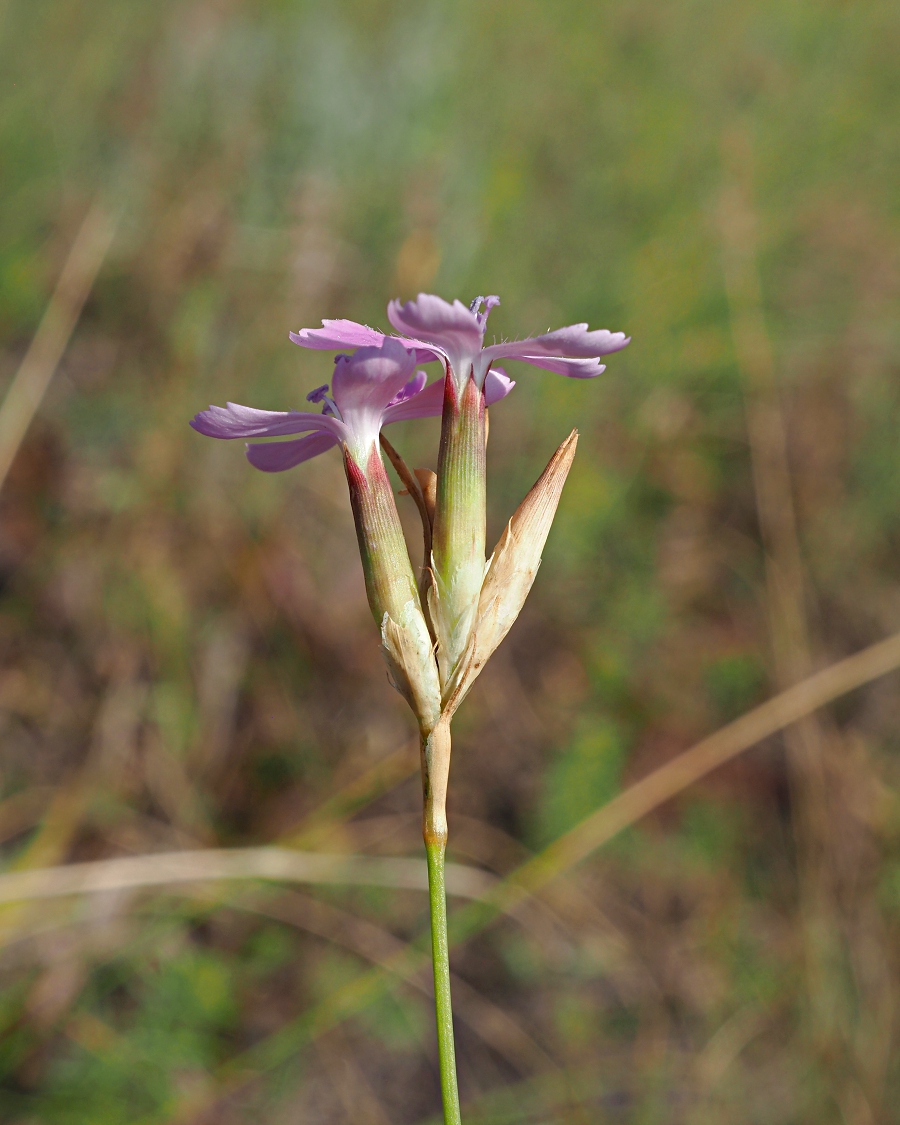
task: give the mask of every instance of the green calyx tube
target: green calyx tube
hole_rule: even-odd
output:
[[[438,661],[445,692],[453,677],[469,642],[485,570],[486,515],[486,414],[484,393],[469,375],[460,394],[452,375],[448,372],[445,382],[432,552],[434,582],[429,595],[432,620],[438,641]]]

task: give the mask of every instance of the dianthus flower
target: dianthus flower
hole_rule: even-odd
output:
[[[575,325],[519,341],[483,344],[488,317],[499,298],[479,297],[469,306],[421,293],[414,302],[389,304],[388,320],[400,335],[394,337],[349,320],[324,320],[322,328],[290,333],[295,344],[321,350],[355,349],[352,355],[337,355],[330,397],[327,383],[307,395],[308,401],[321,405],[321,413],[264,411],[232,404],[199,413],[190,424],[212,437],[262,439],[306,435],[283,442],[248,444],[247,457],[265,472],[286,470],[338,444],[342,449],[370,607],[380,628],[383,648],[394,682],[415,712],[420,727],[423,792],[423,833],[427,857],[441,1088],[447,1124],[460,1125],[453,1040],[444,873],[447,834],[446,801],[451,749],[450,725],[458,705],[518,615],[531,587],[575,450],[578,434],[573,429],[509,521],[490,559],[485,561],[485,483],[486,407],[506,395],[513,385],[496,361],[510,358],[575,378],[589,378],[605,370],[599,358],[628,344],[626,335]],[[432,508],[403,461],[380,434],[390,422],[442,414],[436,493]],[[419,504],[427,544],[422,593],[417,589],[393,495],[379,448],[380,440]],[[429,385],[416,363],[442,362],[445,377]],[[436,475],[416,469],[420,485]]]
[[[623,332],[592,330],[584,322],[520,340],[484,344],[489,314],[501,302],[496,295],[476,298],[468,307],[457,299],[450,303],[437,296],[423,293],[411,302],[391,301],[387,310],[388,319],[420,361],[438,360],[444,365],[445,373],[436,499],[432,533],[432,619],[438,639],[438,657],[444,686],[452,683],[470,639],[485,569],[486,526],[485,407],[491,405],[491,380],[506,373],[493,365],[499,360],[516,360],[573,378],[592,378],[606,369],[599,357],[623,349],[630,341]],[[321,349],[372,345],[386,338],[381,332],[349,320],[326,320],[321,329],[305,329],[290,336],[300,346]]]
[[[305,437],[292,441],[247,444],[247,457],[256,468],[269,472],[285,471],[337,445],[346,445],[362,468],[371,448],[377,441],[381,427],[396,422],[441,415],[444,395],[443,379],[426,386],[427,374],[420,370],[407,378],[417,356],[402,341],[372,332],[373,344],[359,348],[353,356],[337,355],[329,398],[327,383],[307,394],[307,401],[322,405],[321,412],[271,411],[228,403],[226,407],[212,406],[196,415],[190,425],[205,436],[227,439],[270,438],[306,433]],[[501,371],[493,371],[485,389],[488,405],[506,396],[515,384]]]
[[[212,407],[193,418],[191,426],[205,435],[220,438],[276,437],[306,432],[306,437],[281,443],[248,445],[247,454],[252,464],[266,471],[281,471],[339,444],[342,448],[369,604],[382,635],[383,648],[394,683],[410,703],[424,731],[433,729],[441,709],[441,694],[430,633],[424,617],[392,491],[378,445],[380,429],[386,422],[437,414],[437,395],[426,388],[424,372],[414,373],[417,355],[396,339],[385,338],[376,346],[367,346],[336,358],[331,399],[325,385],[309,395],[310,400],[322,403],[322,412],[274,412],[229,404],[226,408]]]
[[[484,337],[490,312],[501,303],[498,296],[478,297],[468,307],[457,299],[452,304],[435,295],[421,293],[415,301],[405,303],[395,300],[389,303],[387,313],[390,324],[405,338],[406,345],[415,348],[418,361],[441,360],[449,369],[460,394],[470,374],[479,389],[485,386],[486,377],[497,360],[503,359],[520,361],[573,378],[592,378],[606,369],[598,358],[623,348],[631,341],[624,333],[589,329],[586,323],[573,325],[528,338],[484,345]],[[384,339],[386,334],[352,320],[323,320],[321,329],[304,329],[289,336],[299,346],[325,350],[376,345]]]

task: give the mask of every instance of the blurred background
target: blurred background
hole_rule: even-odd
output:
[[[24,370],[35,386],[61,361],[0,491],[0,838],[6,872],[170,851],[279,845],[332,854],[420,857],[420,795],[413,721],[386,680],[365,598],[342,467],[335,453],[276,477],[252,471],[236,444],[202,439],[186,422],[211,402],[302,409],[306,392],[329,379],[331,356],[292,347],[287,331],[342,316],[383,327],[389,297],[501,295],[489,328],[509,338],[581,321],[634,336],[599,379],[584,384],[510,364],[517,390],[490,414],[490,541],[573,425],[581,444],[530,602],[457,718],[450,801],[452,859],[503,877],[628,786],[790,684],[900,629],[900,208],[900,11],[894,3],[528,0],[332,0],[5,0],[0,6],[0,389],[10,386],[44,318]],[[900,700],[896,676],[883,677],[738,756],[566,870],[543,893],[454,947],[460,1081],[467,1123],[878,1125],[900,1121],[897,1041],[900,989]],[[315,1123],[426,1125],[440,1112],[433,1020],[421,958],[403,975],[376,966],[407,955],[427,920],[424,894],[361,882],[354,886],[218,881],[32,899],[0,906],[0,1121],[13,1125]],[[435,467],[437,422],[397,425],[389,436],[412,464]],[[414,558],[419,550],[414,507],[401,498]]]

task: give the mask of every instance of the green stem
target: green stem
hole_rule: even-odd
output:
[[[449,954],[444,867],[445,843],[441,841],[426,841],[435,998],[440,1078],[445,1125],[461,1125],[460,1107],[457,1082],[450,986]]]
[[[443,716],[429,733],[423,732],[422,744],[423,818],[423,836],[426,849],[429,886],[429,899],[440,1076],[445,1125],[461,1125],[457,1084],[450,986],[449,953],[444,864],[447,835],[446,801],[451,751],[450,719]]]

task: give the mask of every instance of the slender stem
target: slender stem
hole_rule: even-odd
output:
[[[425,547],[425,556],[424,567],[430,565],[432,532],[431,516],[428,511],[421,485],[400,454],[382,432],[379,436],[380,444],[405,487],[417,506],[422,523]]]
[[[457,1082],[450,986],[449,951],[444,870],[445,845],[442,841],[426,842],[435,998],[440,1078],[445,1125],[461,1125],[460,1107]]]
[[[433,642],[436,637],[429,610],[427,594],[431,583],[432,543],[432,524],[434,512],[434,497],[432,493],[430,509],[428,498],[417,474],[424,472],[424,470],[411,471],[402,457],[382,432],[379,438],[381,446],[417,507],[422,522],[424,548],[422,569],[418,586],[422,610]]]
[[[426,848],[429,888],[429,900],[440,1077],[445,1125],[461,1125],[457,1084],[450,986],[449,955],[444,866],[447,837],[446,801],[451,751],[450,719],[443,716],[429,732],[423,732],[421,755],[423,791],[423,836]]]

